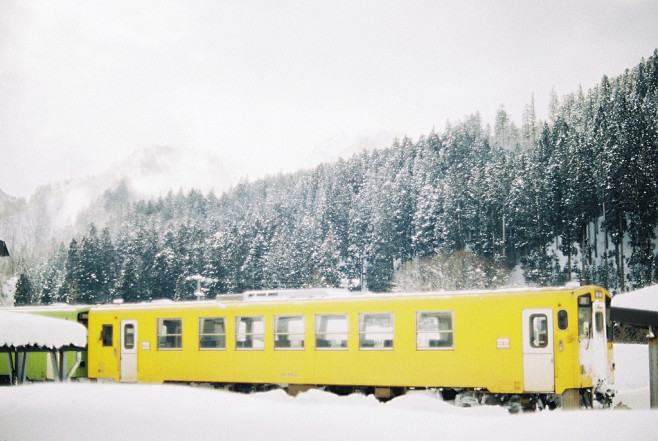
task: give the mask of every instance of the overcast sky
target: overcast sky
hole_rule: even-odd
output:
[[[490,123],[501,103],[519,125],[524,108],[534,92],[538,116],[544,116],[552,86],[561,95],[597,84],[603,75],[616,76],[651,55],[658,44],[658,1],[627,0],[567,1],[354,1],[104,1],[24,1],[0,0],[0,189],[12,195],[28,197],[38,185],[99,173],[134,151],[158,145],[207,150],[242,163],[250,177],[310,165],[307,161],[317,147],[341,149],[357,142],[366,147],[389,145],[393,136],[417,137],[477,111]]]

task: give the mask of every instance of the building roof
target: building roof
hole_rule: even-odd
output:
[[[22,351],[37,350],[83,349],[87,346],[87,329],[82,325],[73,321],[30,314],[0,311],[0,351],[4,351],[17,349]]]

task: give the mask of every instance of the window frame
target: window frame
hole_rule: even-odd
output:
[[[157,318],[157,350],[162,351],[181,351],[183,348],[183,317],[168,317],[166,318]],[[162,333],[162,327],[165,326],[165,321],[178,321],[180,325],[180,333]],[[169,338],[174,338],[174,342],[179,344],[176,346],[168,347],[162,345],[162,341],[167,342]]]
[[[239,351],[261,351],[265,350],[265,317],[262,315],[248,315],[244,316],[235,316],[235,322],[234,337],[235,349]],[[239,337],[241,336],[240,329],[240,324],[242,323],[242,319],[251,319],[255,322],[257,318],[262,324],[263,328],[262,332],[248,332],[246,328],[244,334],[244,339],[245,343],[251,336],[251,346],[239,346]],[[262,347],[254,347],[253,344],[256,336],[262,337]]]
[[[349,315],[346,313],[323,313],[319,314],[316,314],[314,318],[314,335],[315,349],[321,351],[347,351],[349,347]],[[340,317],[345,319],[346,329],[344,332],[326,332],[321,332],[318,328],[321,323],[321,317]],[[341,342],[344,341],[346,345],[334,346],[319,346],[318,343],[320,334],[325,337],[320,339],[328,342],[335,341]],[[326,337],[329,336],[344,336],[344,339],[331,339]]]
[[[558,330],[563,331],[565,331],[569,329],[569,315],[567,310],[565,309],[561,309],[557,311],[557,320]]]
[[[274,337],[274,350],[281,351],[301,351],[305,350],[306,342],[306,317],[302,314],[287,314],[283,315],[274,315],[274,327],[273,331]],[[279,332],[279,319],[301,319],[302,325],[302,332],[290,332],[288,328],[288,332]],[[287,341],[292,342],[291,336],[301,336],[301,347],[285,346],[279,346],[281,336],[287,336]]]
[[[100,339],[103,347],[113,347],[113,324],[102,324],[101,330],[101,334]]]
[[[122,350],[134,350],[137,344],[136,339],[136,329],[135,324],[131,322],[132,323],[127,323],[123,324],[123,333]]]
[[[454,331],[455,327],[454,318],[454,310],[425,310],[421,311],[416,311],[415,318],[416,351],[439,351],[454,350],[455,346],[454,337]],[[427,331],[419,330],[419,319],[422,314],[429,314],[446,315],[450,317],[450,330],[437,330]],[[445,333],[450,335],[450,346],[433,346],[419,347],[419,335],[428,334],[437,334],[437,333],[441,334]]]
[[[199,317],[198,324],[199,328],[198,337],[198,349],[201,351],[222,351],[226,350],[226,342],[227,332],[226,321],[227,323],[226,317],[220,316],[215,316],[213,317]],[[215,332],[210,333],[204,332],[204,325],[206,320],[221,320],[224,331],[219,333]],[[214,347],[203,346],[202,341],[203,337],[211,337],[210,341],[215,341],[212,337],[217,337],[218,344],[223,342],[223,345],[214,346]]]
[[[395,316],[393,312],[365,312],[358,314],[358,346],[360,351],[393,351],[395,347]],[[390,316],[391,330],[389,331],[368,331],[363,329],[366,316]],[[390,346],[386,346],[387,339],[382,339],[384,346],[378,347],[380,346],[364,346],[363,341],[370,341],[370,339],[366,340],[362,337],[367,334],[380,335],[386,335],[390,334]]]
[[[593,330],[594,322],[593,307],[591,299],[591,294],[587,293],[578,297],[578,333],[579,339],[589,339],[593,334]]]
[[[529,315],[529,344],[530,348],[535,349],[543,349],[547,348],[550,340],[549,333],[550,331],[548,326],[549,322],[547,314],[541,313],[534,313]],[[543,320],[545,326],[543,330],[541,329],[537,330],[534,325],[534,321],[537,319]],[[542,335],[546,338],[543,341],[539,339]]]

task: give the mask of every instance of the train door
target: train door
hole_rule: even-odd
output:
[[[590,375],[595,386],[600,382],[607,382],[611,374],[608,368],[607,345],[606,303],[602,300],[598,298],[591,305],[591,311],[589,314],[590,323],[589,328],[588,339],[581,339],[581,363],[585,368],[585,373]]]
[[[551,309],[527,309],[522,312],[523,346],[523,360],[524,392],[549,392],[554,391],[554,359],[553,336],[553,318]]]
[[[137,382],[137,334],[138,325],[136,320],[121,320],[121,341],[120,364],[120,382]]]

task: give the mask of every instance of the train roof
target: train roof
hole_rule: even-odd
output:
[[[515,287],[492,290],[438,291],[418,292],[389,292],[385,293],[363,292],[357,292],[339,289],[306,289],[294,290],[288,289],[276,290],[249,291],[242,294],[230,294],[218,295],[216,299],[204,300],[175,301],[167,299],[159,299],[148,302],[134,303],[117,303],[92,306],[93,310],[136,309],[154,309],[165,308],[173,306],[178,307],[193,308],[213,305],[223,307],[230,305],[245,305],[257,303],[289,303],[336,300],[361,300],[407,298],[443,298],[473,296],[487,296],[525,294],[539,294],[551,292],[564,292],[605,290],[599,286],[588,285],[582,286],[545,287],[538,288],[528,287]]]
[[[88,305],[59,303],[44,305],[33,305],[15,306],[1,307],[0,311],[13,312],[23,312],[27,313],[34,312],[72,312],[88,310],[91,307]]]

